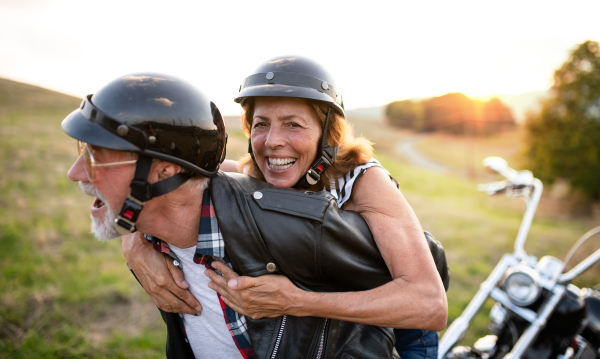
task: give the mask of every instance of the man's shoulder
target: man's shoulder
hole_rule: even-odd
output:
[[[224,173],[220,172],[211,182],[211,194],[214,207],[221,210],[220,217],[224,216],[223,209],[227,209],[228,215],[238,211],[242,211],[253,216],[265,216],[264,211],[290,215],[322,222],[328,209],[338,206],[330,192],[321,191],[317,192],[287,188],[278,188],[270,184],[252,177],[237,173]]]
[[[333,197],[328,191],[318,191],[318,192],[300,189],[290,188],[278,188],[264,181],[244,174],[231,172],[219,172],[211,181],[211,186],[215,189],[223,187],[228,187],[231,189],[236,189],[244,193],[253,193],[257,191],[266,192],[287,197],[301,197],[314,198],[315,200],[326,201],[330,201]]]

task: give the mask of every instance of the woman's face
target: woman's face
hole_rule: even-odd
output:
[[[304,99],[279,97],[256,97],[251,130],[251,141],[254,154],[257,164],[264,176],[266,181],[279,188],[291,187],[295,185],[300,177],[304,175],[316,157],[318,144],[322,133],[321,125],[312,107]]]

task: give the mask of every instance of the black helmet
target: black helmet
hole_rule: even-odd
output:
[[[331,104],[340,114],[344,115],[344,107],[341,92],[335,88],[333,79],[322,66],[307,58],[296,56],[280,56],[267,61],[257,68],[254,73],[246,78],[240,87],[238,96],[234,100],[239,103],[245,98],[259,96],[280,97],[290,97],[303,98],[323,101]]]
[[[176,189],[196,173],[206,177],[212,177],[217,173],[220,163],[224,160],[227,137],[222,117],[217,107],[191,85],[177,78],[168,75],[152,73],[142,73],[124,76],[112,81],[93,95],[88,95],[83,101],[79,109],[74,111],[63,120],[62,127],[67,134],[76,139],[97,146],[113,150],[133,152],[139,155],[136,166],[136,171],[131,184],[131,192],[124,204],[114,227],[119,233],[124,234],[135,231],[135,223],[146,201]],[[179,173],[171,177],[152,184],[146,181],[154,158],[178,164],[188,171]]]
[[[150,73],[143,73],[124,76],[112,81],[93,95],[88,95],[83,101],[80,108],[72,112],[62,123],[63,130],[70,136],[93,145],[110,149],[130,152],[175,163],[191,171],[207,177],[214,176],[224,158],[226,141],[226,135],[223,120],[217,107],[202,94],[188,83],[169,75]]]

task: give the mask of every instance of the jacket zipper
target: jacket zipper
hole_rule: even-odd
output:
[[[316,359],[320,359],[323,354],[324,346],[325,334],[327,327],[328,320],[329,319],[325,318],[324,323],[323,330],[322,330],[320,339],[319,346],[317,354]]]
[[[286,323],[287,315],[282,315],[282,321],[277,337],[271,357],[271,359],[276,358],[277,354],[282,338]],[[320,338],[317,355],[316,355],[315,359],[319,359],[322,357],[324,349],[325,334],[327,328],[328,320],[326,317],[324,320],[324,325],[321,333]]]
[[[276,357],[278,350],[283,334],[284,329],[286,323],[287,315],[283,315],[282,320],[282,321],[277,337],[271,357],[271,359],[273,359]]]

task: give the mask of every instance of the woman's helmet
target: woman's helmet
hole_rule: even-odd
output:
[[[344,107],[341,92],[335,87],[333,79],[322,66],[307,58],[296,56],[280,56],[267,61],[257,68],[254,73],[246,78],[240,87],[238,96],[233,100],[238,103],[242,102],[244,98],[261,96],[266,97],[292,97],[318,100],[331,104],[340,114],[344,116]]]
[[[217,173],[220,163],[224,160],[227,137],[223,120],[218,108],[194,87],[180,79],[168,75],[152,73],[141,73],[121,77],[109,83],[93,95],[88,95],[83,101],[79,109],[75,110],[63,120],[62,127],[65,133],[78,140],[97,146],[114,150],[132,152],[139,155],[129,197],[125,202],[115,225],[116,230],[123,234],[135,231],[135,222],[146,201],[174,190],[195,174],[210,178]],[[181,166],[185,171],[156,183],[150,184],[146,181],[154,158],[170,162]]]
[[[246,78],[240,87],[238,96],[233,100],[238,103],[242,103],[244,99],[252,97],[291,97],[322,101],[330,105],[321,140],[319,145],[318,156],[314,161],[305,175],[300,178],[295,187],[308,188],[318,182],[323,172],[331,165],[337,154],[337,147],[330,147],[327,142],[327,134],[331,109],[337,111],[340,115],[345,116],[341,92],[335,87],[333,79],[322,66],[307,58],[296,56],[280,56],[267,61],[257,68],[254,73]],[[251,144],[249,139],[249,152],[254,160]]]

